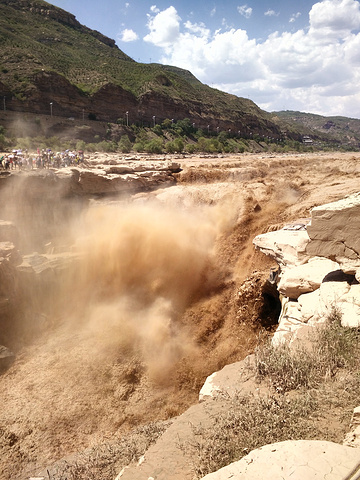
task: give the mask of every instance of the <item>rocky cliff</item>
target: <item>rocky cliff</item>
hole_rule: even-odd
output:
[[[0,5],[0,39],[2,46],[2,58],[0,72],[0,95],[4,100],[6,110],[47,114],[58,116],[96,119],[110,122],[123,121],[153,127],[155,115],[157,124],[167,118],[178,120],[188,118],[199,128],[225,129],[240,130],[245,134],[254,133],[279,137],[282,131],[271,119],[270,115],[258,108],[252,101],[224,93],[204,85],[188,72],[175,67],[153,64],[138,64],[119,49],[112,40],[80,24],[73,15],[42,0],[24,0],[17,2],[10,0],[1,0]]]
[[[316,207],[312,210],[311,219],[301,223],[289,225],[280,230],[257,236],[254,240],[255,246],[266,254],[272,256],[280,266],[276,281],[283,306],[279,321],[279,326],[273,340],[275,343],[285,338],[290,341],[296,338],[298,332],[311,328],[328,315],[331,309],[335,307],[340,309],[343,326],[360,327],[360,253],[358,232],[359,226],[360,194],[355,194],[338,201]]]
[[[2,0],[1,2],[7,6],[23,12],[29,11],[35,15],[39,15],[45,18],[51,19],[70,27],[88,33],[104,44],[115,48],[115,41],[96,31],[83,26],[77,21],[75,16],[68,12],[60,8],[54,6],[46,2],[40,2],[36,0]]]

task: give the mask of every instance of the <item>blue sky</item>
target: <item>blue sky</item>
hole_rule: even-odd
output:
[[[305,0],[251,0],[245,1],[221,0],[183,0],[148,2],[144,0],[76,0],[54,0],[49,2],[74,14],[79,22],[114,39],[121,50],[137,61],[146,63],[153,62],[174,65],[189,70],[201,81],[215,88],[250,99],[267,111],[286,110],[297,110],[327,115],[343,115],[360,119],[360,2],[356,0],[324,0],[317,2]]]

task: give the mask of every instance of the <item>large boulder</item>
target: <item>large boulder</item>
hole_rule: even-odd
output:
[[[349,473],[360,463],[360,449],[349,447],[326,441],[297,440],[299,441],[286,441],[264,446],[254,450],[240,460],[202,478],[202,480],[264,480],[265,478],[273,480],[277,479],[286,480],[337,480],[347,478]]]
[[[319,288],[311,292],[302,294],[295,300],[291,300],[287,297],[281,296],[282,309],[279,317],[278,326],[273,336],[272,341],[273,345],[277,345],[284,341],[291,343],[298,337],[301,330],[308,330],[307,324],[312,327],[324,322],[332,313],[336,307],[341,315],[341,325],[344,327],[351,327],[358,328],[360,325],[360,284],[357,283],[353,276],[346,276],[339,270],[330,273],[335,275],[330,275],[325,277]],[[350,279],[353,279],[353,283],[349,283]]]
[[[309,241],[309,237],[304,224],[296,224],[292,225],[289,225],[280,230],[274,231],[256,236],[253,242],[256,248],[275,259],[280,266],[289,266],[300,265],[307,262],[311,256],[306,253],[306,249]]]
[[[281,275],[278,287],[280,293],[285,296],[293,299],[297,299],[302,294],[313,291],[320,287],[322,281],[327,274],[331,272],[339,269],[338,263],[326,258],[316,257],[311,259],[305,264],[287,268]]]
[[[306,252],[311,256],[321,256],[333,259],[339,263],[342,270],[347,273],[351,273],[355,274],[360,267],[360,237],[359,233],[360,217],[360,193],[357,193],[338,201],[316,207],[312,210],[311,221],[307,228],[308,233],[310,240],[306,248]]]
[[[208,377],[200,391],[199,398],[200,402],[221,396],[228,398],[232,398],[239,394],[244,395],[252,393],[259,393],[266,388],[256,382],[256,374],[255,355],[249,355],[244,360],[227,365],[221,370],[214,373]]]

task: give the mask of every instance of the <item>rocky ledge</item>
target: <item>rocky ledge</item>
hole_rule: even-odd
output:
[[[276,278],[271,279],[276,282],[282,306],[278,328],[273,339],[275,343],[284,339],[293,341],[304,328],[311,328],[323,319],[335,307],[340,310],[343,326],[360,327],[360,242],[359,238],[360,212],[360,194],[357,193],[339,201],[317,207],[312,210],[311,217],[307,222],[289,225],[280,230],[257,236],[254,240],[255,247],[276,260],[279,266]]]
[[[299,344],[327,315],[335,307],[339,309],[342,326],[360,328],[360,243],[359,238],[360,193],[341,200],[314,208],[309,219],[302,219],[279,230],[257,236],[253,242],[256,248],[273,258],[279,266],[271,271],[269,282],[276,285],[282,306],[278,327],[272,339],[275,346],[283,342]],[[301,479],[330,478],[356,479],[360,470],[360,407],[356,407],[350,425],[351,431],[347,434],[342,445],[330,442],[312,441],[288,441],[264,446],[253,451],[239,461],[206,476],[203,480],[254,479],[264,478],[265,471],[267,478]],[[256,385],[251,376],[253,357],[248,357],[244,361],[228,366],[209,376],[200,392],[200,402],[223,395],[232,397],[235,391],[245,392]],[[263,394],[255,389],[252,393]]]
[[[7,183],[15,182],[21,179],[24,189],[33,197],[42,196],[50,187],[56,197],[62,197],[83,196],[81,197],[103,196],[115,194],[130,194],[147,191],[174,185],[176,181],[173,174],[181,171],[179,163],[163,159],[151,159],[140,157],[121,157],[108,159],[105,154],[99,157],[93,156],[79,166],[74,166],[58,169],[38,169],[27,171],[16,171],[4,172],[0,179]]]

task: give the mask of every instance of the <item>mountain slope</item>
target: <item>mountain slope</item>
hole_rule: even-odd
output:
[[[320,138],[331,142],[340,144],[344,147],[349,147],[360,146],[360,120],[341,116],[324,116],[308,113],[288,110],[286,111],[273,112],[273,120],[282,128],[299,132],[303,135],[309,135],[315,139]]]
[[[165,118],[190,118],[198,127],[227,128],[280,136],[280,130],[272,121],[270,115],[259,108],[251,101],[221,92],[204,85],[189,72],[176,67],[153,64],[141,64],[134,61],[119,49],[113,40],[80,24],[73,15],[42,0],[0,0],[0,43],[2,55],[0,61],[0,96],[5,97],[6,109],[50,114],[49,104],[52,104],[54,115],[73,116],[89,115],[107,121],[115,121],[127,111],[132,122],[151,123],[154,115],[160,121]]]

